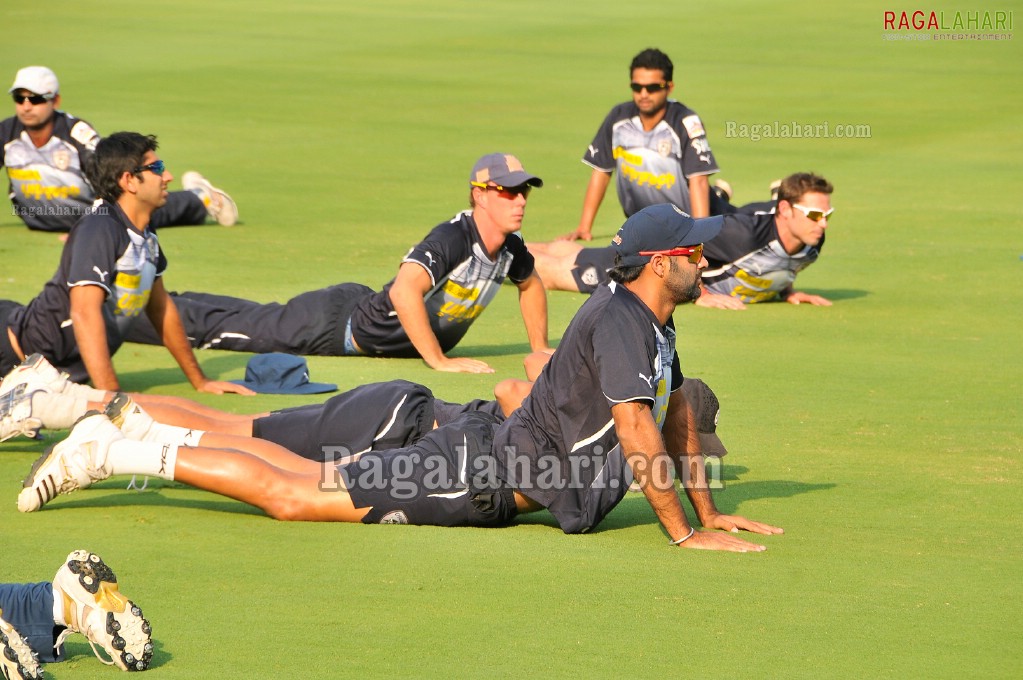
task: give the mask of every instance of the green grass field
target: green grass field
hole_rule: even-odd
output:
[[[137,494],[114,478],[25,516],[14,509],[20,482],[45,445],[16,439],[0,445],[0,580],[46,580],[71,548],[86,547],[104,556],[155,627],[154,678],[583,677],[814,677],[1023,677],[1023,522],[1019,511],[1023,488],[1023,260],[1020,29],[1011,41],[886,41],[882,12],[917,9],[877,3],[691,3],[390,1],[187,1],[158,5],[57,2],[3,6],[2,78],[29,64],[47,64],[60,75],[65,108],[107,133],[126,128],[160,135],[162,156],[177,176],[194,167],[233,193],[242,211],[241,226],[166,230],[160,237],[169,257],[168,288],[224,292],[270,301],[344,280],[383,285],[408,246],[467,203],[467,172],[478,156],[496,150],[514,153],[547,183],[531,196],[524,234],[544,240],[575,227],[589,170],[578,161],[610,106],[627,98],[627,63],[642,47],[659,46],[675,59],[677,96],[701,113],[719,163],[741,202],[763,199],[770,180],[796,170],[816,170],[834,181],[836,213],[821,261],[799,277],[800,288],[834,298],[831,309],[764,304],[739,313],[690,307],[676,313],[683,367],[712,385],[723,403],[720,432],[729,447],[719,507],[785,527],[764,554],[720,554],[670,549],[645,500],[631,495],[591,536],[564,536],[544,514],[505,530],[278,523],[242,504],[167,482]],[[498,376],[441,375],[415,360],[310,359],[312,379],[350,385],[401,377],[424,383],[449,400],[487,396],[498,378],[517,376],[527,347],[513,289],[502,293],[455,353],[490,361]],[[29,300],[56,268],[61,245],[53,235],[30,233],[7,212],[0,216],[0,298]],[[195,397],[165,350],[127,345],[115,358],[125,388]],[[870,138],[753,139],[726,135],[727,123],[869,125]],[[45,669],[55,679],[112,677],[78,636],[68,662]],[[239,412],[288,406],[314,397],[196,397],[204,403]],[[247,355],[207,352],[199,356],[209,375],[242,378]],[[550,295],[552,341],[558,339],[583,296]],[[606,198],[595,231],[606,240],[622,222],[616,198]],[[1011,10],[1023,22],[1023,4],[1015,0],[994,6],[935,3],[924,10]]]

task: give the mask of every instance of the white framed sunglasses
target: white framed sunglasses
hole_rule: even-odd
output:
[[[825,212],[818,209],[809,207],[794,203],[790,204],[795,208],[799,209],[806,217],[815,222],[818,222],[831,216],[835,208],[831,208]]]

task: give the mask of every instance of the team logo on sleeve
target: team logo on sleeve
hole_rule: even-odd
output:
[[[683,118],[682,123],[690,138],[694,138],[706,135],[706,133],[699,116],[694,114]]]
[[[90,151],[95,149],[100,139],[99,134],[89,125],[83,121],[77,121],[70,130],[70,137],[81,144]]]

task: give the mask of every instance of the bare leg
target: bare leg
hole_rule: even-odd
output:
[[[572,275],[572,271],[576,268],[575,260],[582,246],[570,241],[558,241],[551,243],[531,243],[526,246],[534,256],[536,270],[547,290],[559,290],[575,292],[579,292],[579,287]]]
[[[234,414],[219,410],[182,397],[164,396],[132,393],[131,397],[157,421],[165,424],[198,429],[250,436],[252,432],[252,422],[268,413],[252,414]]]
[[[132,399],[138,404],[158,423],[198,430],[251,437],[253,421],[269,414],[263,413],[252,415],[227,413],[198,403],[185,398],[179,397],[131,393]],[[104,402],[88,402],[88,409],[103,411],[116,394],[108,391]]]
[[[543,368],[550,360],[554,350],[546,351],[542,350],[531,353],[524,358],[524,368],[527,380],[534,381],[538,378]]]
[[[532,382],[515,379],[505,379],[497,384],[494,389],[495,398],[500,406],[505,417],[509,417],[513,411],[519,407],[524,399],[529,393],[532,387]]]
[[[250,437],[252,433],[252,424],[255,419],[266,414],[252,415],[224,414],[212,416],[179,407],[170,403],[145,401],[139,403],[152,418],[160,423],[210,432],[216,432]]]
[[[551,242],[527,242],[527,248],[533,255],[540,254],[555,257],[574,259],[583,246],[573,241],[567,241],[560,240]]]
[[[243,451],[283,471],[303,474],[307,474],[310,470],[309,463],[313,464],[317,470],[319,475],[332,475],[333,466],[330,462],[320,463],[297,455],[291,451],[275,443],[245,435],[236,435],[217,432],[205,432],[200,441],[200,445],[205,448],[222,449],[234,449]]]
[[[284,521],[322,521],[359,522],[369,512],[368,508],[355,508],[348,493],[336,478],[321,479],[324,468],[314,462],[289,454],[296,458],[294,471],[284,470],[248,452],[235,449],[218,449],[202,446],[193,448],[182,447],[178,450],[174,479],[198,488],[232,498],[260,508],[273,518]]]

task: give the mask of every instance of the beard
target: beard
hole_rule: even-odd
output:
[[[672,258],[669,264],[669,275],[666,286],[676,305],[680,305],[698,299],[701,294],[701,278],[698,268],[693,268],[691,272],[682,270]]]

